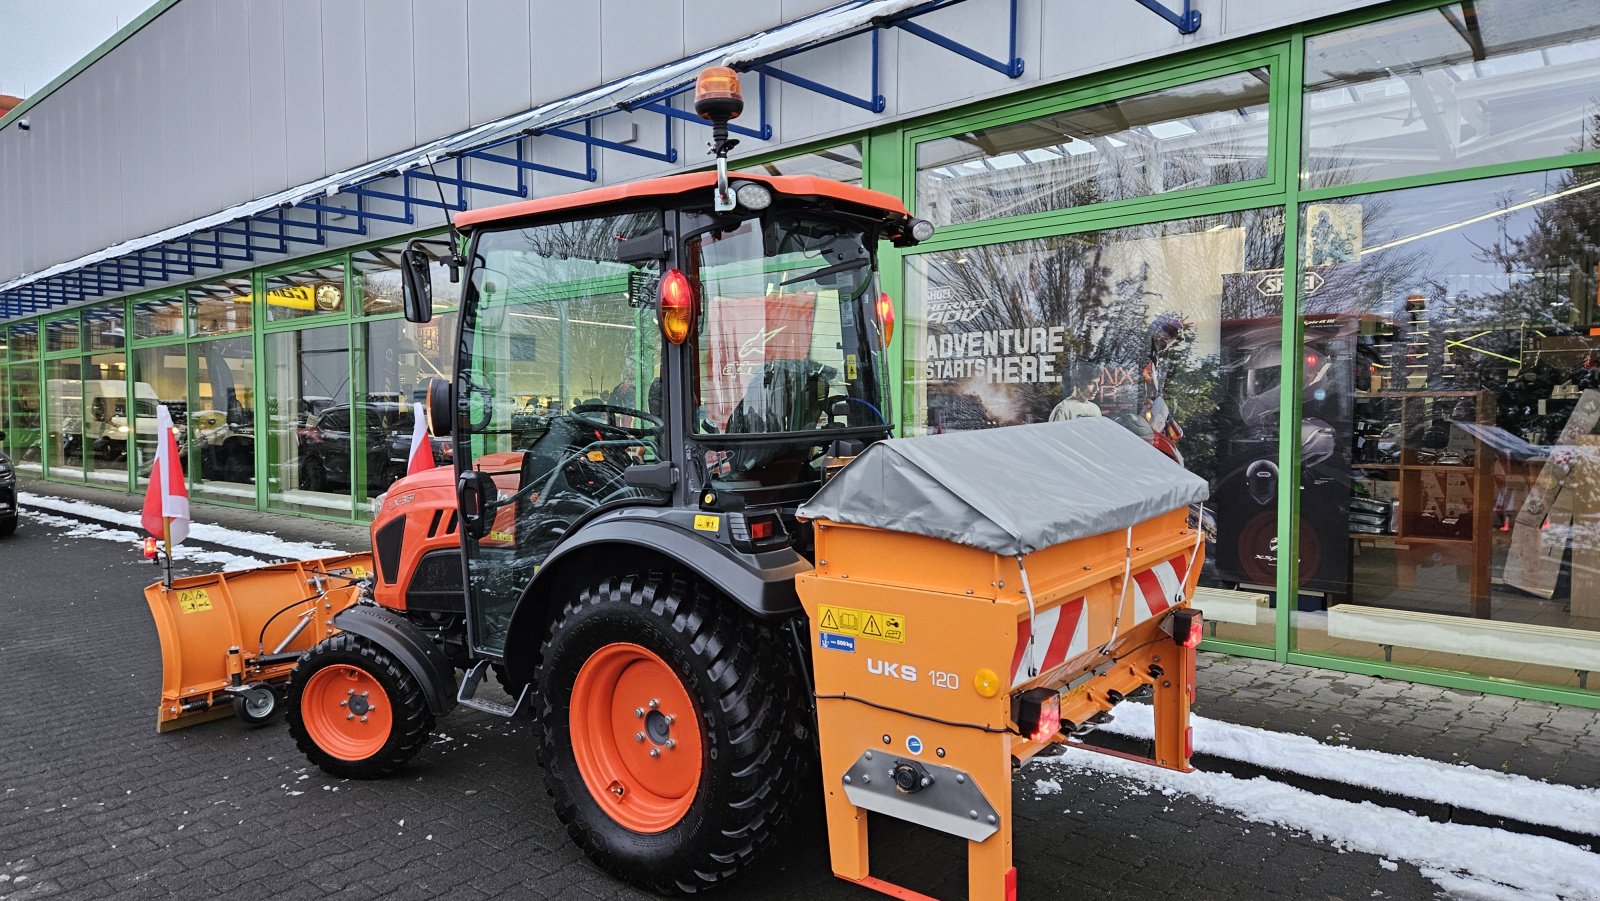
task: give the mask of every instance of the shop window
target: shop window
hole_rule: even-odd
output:
[[[430,378],[450,379],[457,314],[449,313],[435,316],[428,324],[413,324],[397,318],[369,322],[362,326],[367,402],[362,411],[365,435],[366,473],[362,497],[370,501],[406,473],[412,432],[414,427],[413,405],[423,401]],[[432,441],[435,464],[443,465],[451,461],[451,442],[439,439]]]
[[[188,293],[188,304],[191,321],[191,334],[197,336],[210,336],[251,331],[253,319],[253,302],[250,277],[240,276],[191,289]]]
[[[1212,500],[1192,513],[1208,534],[1203,584],[1253,592],[1227,620],[1213,619],[1215,637],[1272,644],[1274,611],[1266,604],[1273,577],[1246,558],[1244,536],[1276,533],[1278,398],[1274,373],[1280,369],[1283,237],[1282,212],[1261,210],[914,255],[906,260],[906,399],[910,432],[923,434],[1097,416],[1109,417],[1210,482]]]
[[[144,301],[133,305],[134,335],[135,339],[142,339],[180,336],[184,334],[184,300],[180,297]]]
[[[350,328],[340,325],[273,333],[267,337],[269,412],[268,430],[269,502],[275,508],[344,516],[352,514],[351,489],[357,476],[350,388]]]
[[[362,315],[377,315],[401,312],[403,303],[400,255],[410,244],[402,243],[358,252],[352,255],[353,276],[351,284]],[[461,284],[451,282],[449,269],[443,262],[449,250],[449,238],[440,238],[416,243],[417,247],[429,256],[433,288],[433,310],[437,313],[456,308],[459,304]]]
[[[1600,408],[1600,166],[1356,196],[1302,206],[1306,330],[1302,505],[1342,511],[1341,521],[1310,522],[1316,534],[1301,552],[1303,598],[1293,631],[1298,648],[1572,687],[1584,682],[1579,647],[1593,648],[1600,626]]]
[[[761,164],[740,167],[745,171],[784,176],[807,175],[825,178],[851,185],[861,185],[863,177],[862,145],[859,141],[801,154]]]
[[[82,362],[83,384],[83,412],[80,432],[83,467],[90,481],[126,486],[133,421],[128,402],[126,358],[121,351],[84,357]],[[116,318],[120,321],[121,313],[118,309]]]
[[[1466,0],[1433,10],[1311,38],[1306,40],[1303,184],[1318,188],[1600,149],[1596,134],[1600,102],[1593,88],[1600,75],[1600,20],[1591,4],[1557,0]]]
[[[253,505],[256,499],[254,459],[256,426],[255,359],[250,336],[194,342],[187,346],[188,376],[194,390],[182,433],[188,478],[193,491],[199,496],[228,503]],[[167,382],[163,391],[176,394],[176,386]]]
[[[41,413],[42,409],[38,371],[35,364],[10,366],[5,403],[7,407],[6,436],[14,463],[18,469],[38,474],[42,471],[43,443]]]
[[[345,285],[345,269],[342,263],[331,264],[313,269],[270,276],[265,279],[266,293],[266,314],[269,321],[282,321],[314,316],[342,313],[346,310]]]
[[[84,409],[82,364],[79,357],[47,361],[45,365],[45,438],[43,447],[46,477],[59,480],[81,481],[83,477],[84,433]]]
[[[160,347],[135,350],[132,354],[134,373],[134,398],[132,403],[133,425],[130,453],[138,485],[146,484],[150,477],[160,436],[156,430],[156,405],[166,405],[172,418],[185,472],[190,472],[189,452],[191,448],[185,347],[178,344]],[[253,456],[246,447],[244,456],[248,459]],[[247,477],[234,483],[241,484],[250,481]],[[216,455],[212,453],[213,468],[216,463]],[[204,368],[209,377],[209,364]],[[243,433],[236,429],[234,435]]]
[[[79,315],[75,313],[68,316],[47,321],[45,326],[46,332],[46,348],[48,352],[74,351],[81,347],[81,325]]]
[[[10,356],[13,361],[21,361],[37,359],[39,352],[39,326],[37,322],[32,322],[13,325],[9,328],[9,338]]]
[[[1055,210],[1258,179],[1267,175],[1269,79],[1265,67],[928,141],[916,146],[916,203],[918,214],[941,226]]]
[[[85,348],[92,351],[121,350],[125,344],[124,313],[122,306],[119,302],[116,306],[91,308],[84,312]]]

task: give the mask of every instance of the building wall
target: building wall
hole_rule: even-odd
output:
[[[33,128],[0,131],[0,281],[37,270],[568,95],[830,7],[830,0],[604,0],[576,4],[557,0],[280,0],[182,0],[25,113]],[[1205,20],[1199,33],[1186,37],[1132,0],[1019,0],[1018,52],[1028,70],[1014,81],[922,40],[892,30],[881,35],[881,88],[888,110],[876,115],[793,87],[769,83],[776,148],[1216,42],[1378,2],[1374,0],[1196,0]],[[1008,0],[967,0],[918,20],[995,56],[1004,55]],[[868,39],[863,36],[797,57],[784,65],[800,75],[862,91],[868,80]],[[660,117],[608,117],[603,136],[654,146],[660,139]],[[657,173],[667,166],[619,153],[601,158],[601,181],[614,182]],[[681,166],[701,163],[699,128],[676,122]],[[549,137],[536,150],[556,160],[579,155],[577,146]],[[571,191],[574,181],[547,176],[534,180],[536,193]]]

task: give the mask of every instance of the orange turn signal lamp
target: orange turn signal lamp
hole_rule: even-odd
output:
[[[692,329],[694,318],[694,302],[692,288],[686,276],[678,269],[671,269],[664,274],[661,281],[658,312],[662,334],[672,344],[681,345],[688,337]]]
[[[895,317],[892,301],[888,293],[880,293],[875,303],[875,312],[879,326],[880,350],[887,350],[893,337],[895,322]]]

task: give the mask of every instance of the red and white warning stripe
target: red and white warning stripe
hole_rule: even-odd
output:
[[[1179,555],[1133,575],[1137,589],[1136,596],[1131,600],[1132,624],[1137,624],[1162,613],[1183,599],[1184,581],[1189,565],[1188,558]]]
[[[1039,613],[1031,626],[1027,618],[1018,623],[1018,635],[1011,667],[1011,683],[1014,687],[1086,650],[1088,633],[1085,598],[1080,597]],[[1028,648],[1030,637],[1035,636],[1032,663],[1038,668],[1030,673]]]

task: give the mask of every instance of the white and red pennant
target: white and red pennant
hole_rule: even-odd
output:
[[[1088,632],[1085,598],[1080,597],[1038,613],[1031,623],[1028,619],[1020,620],[1011,668],[1011,684],[1013,688],[1087,650]],[[1164,612],[1181,598],[1189,563],[1185,556],[1179,555],[1135,574],[1124,614],[1128,625],[1136,625]],[[1029,672],[1028,652],[1030,639],[1033,639],[1034,673]]]

